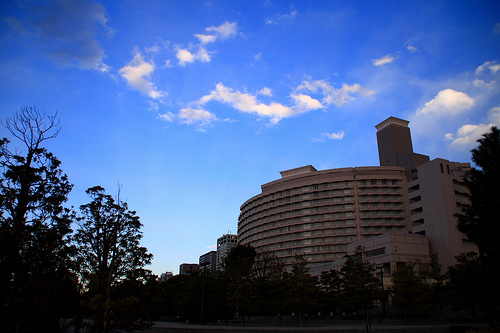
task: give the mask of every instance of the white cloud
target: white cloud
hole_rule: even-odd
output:
[[[256,93],[263,95],[268,96],[273,96],[271,89],[267,87],[265,87],[261,89]]]
[[[254,60],[256,61],[260,61],[262,56],[261,52],[258,53],[254,55]]]
[[[201,44],[207,44],[215,41],[218,38],[214,35],[196,34],[195,33],[195,37],[197,37],[200,41]]]
[[[192,63],[197,60],[206,63],[211,61],[211,58],[206,49],[202,47],[201,46],[196,54],[191,53],[188,49],[182,49],[178,47],[175,49],[177,50],[176,55],[177,58],[180,66],[185,66],[187,62],[188,63]]]
[[[158,119],[168,122],[173,122],[177,120],[181,123],[190,125],[195,124],[202,126],[210,125],[213,122],[218,120],[215,115],[205,110],[198,108],[187,107],[180,110],[178,114],[174,114],[171,112],[167,112],[163,114],[158,114]]]
[[[215,90],[211,91],[209,95],[203,96],[196,104],[203,105],[211,101],[217,101],[228,105],[242,112],[251,113],[261,116],[269,117],[272,124],[276,123],[281,119],[293,116],[302,113],[322,108],[321,103],[309,96],[301,94],[292,94],[291,97],[294,103],[292,106],[287,106],[274,102],[267,104],[258,101],[255,95],[234,90],[225,86],[221,83],[218,83]],[[259,91],[270,92],[267,87]]]
[[[496,64],[496,61],[486,61],[485,63],[479,66],[478,67],[476,70],[476,75],[482,74],[486,69],[488,69],[492,72],[490,73],[498,73],[496,72],[500,71],[500,64]]]
[[[418,48],[412,45],[407,45],[406,49],[412,53],[414,53],[418,51]]]
[[[24,2],[16,2],[24,15],[21,20],[10,17],[4,19],[10,28],[31,41],[44,52],[46,56],[60,66],[65,67],[77,67],[83,69],[94,69],[105,72],[110,68],[102,63],[105,56],[104,51],[97,38],[100,35],[112,36],[114,30],[107,26],[106,11],[104,6],[96,2],[88,0],[62,1],[47,0],[46,1]]]
[[[158,90],[153,84],[151,80],[152,73],[154,72],[155,67],[153,63],[148,62],[144,61],[142,56],[138,51],[135,55],[133,60],[125,66],[119,70],[119,74],[126,79],[129,86],[154,99],[158,99],[166,95],[166,93]]]
[[[194,36],[199,39],[201,45],[205,45],[214,42],[219,39],[223,40],[231,37],[237,35],[238,29],[237,22],[229,22],[227,21],[218,26],[210,26],[205,29],[208,34],[195,34]]]
[[[165,114],[159,114],[158,117],[160,119],[169,122],[173,122],[175,120],[175,116],[174,114],[170,112],[166,112]]]
[[[417,110],[417,115],[433,114],[438,115],[442,115],[446,114],[455,115],[470,109],[474,104],[474,99],[469,96],[465,93],[453,90],[454,89],[446,89],[439,92],[431,101],[427,102],[423,108]]]
[[[324,142],[326,139],[331,140],[342,140],[344,137],[344,131],[342,131],[335,133],[334,131],[333,133],[325,132],[321,133],[320,137],[312,139],[313,142]]]
[[[473,85],[478,88],[483,88],[494,89],[496,85],[496,81],[484,82],[486,81],[479,79],[477,79],[473,81]]]
[[[197,109],[189,107],[180,110],[177,116],[183,123],[190,124],[196,123],[198,124],[205,125],[209,124],[217,119],[215,115],[207,111],[202,109]]]
[[[386,64],[391,63],[395,60],[395,57],[390,54],[378,59],[372,59],[373,64],[376,66],[382,66]]]
[[[301,112],[305,112],[309,111],[323,108],[321,102],[315,99],[308,95],[302,94],[292,94],[291,97],[295,104],[295,108]]]
[[[500,126],[500,106],[491,109],[488,116],[489,124],[467,124],[462,126],[457,130],[456,134],[449,133],[445,134],[445,139],[452,142],[450,143],[450,147],[455,148],[462,148],[469,149],[476,144],[477,140],[485,133],[489,132],[490,128],[493,126]]]
[[[217,38],[224,39],[234,36],[237,34],[238,30],[237,22],[229,22],[227,21],[225,22],[219,26],[215,27],[216,26],[207,27],[206,30],[208,32],[213,32]]]
[[[355,100],[354,95],[359,95],[363,97],[368,97],[376,93],[374,90],[371,90],[358,84],[353,84],[351,85],[344,83],[341,88],[337,89],[327,81],[323,80],[314,80],[312,81],[304,81],[295,89],[298,91],[307,91],[313,93],[321,93],[323,97],[322,103],[328,105],[334,104],[339,107],[348,102]]]

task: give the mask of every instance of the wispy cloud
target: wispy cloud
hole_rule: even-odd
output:
[[[237,22],[229,22],[227,21],[222,24],[218,26],[213,26],[205,28],[207,32],[212,33],[216,38],[217,39],[226,39],[237,35],[238,29]]]
[[[475,74],[478,75],[483,73],[487,70],[488,70],[492,73],[498,73],[496,72],[500,71],[500,64],[497,64],[496,61],[488,61],[483,64],[477,67]]]
[[[25,15],[21,20],[9,17],[4,20],[9,26],[23,37],[33,40],[47,57],[62,67],[75,67],[83,69],[93,69],[105,72],[109,71],[110,67],[102,63],[106,55],[97,38],[100,35],[111,36],[114,31],[107,24],[106,14],[104,6],[96,2],[86,0],[64,1],[48,0],[43,2],[31,2],[27,3],[17,2]]]
[[[372,59],[372,63],[376,66],[381,66],[385,65],[389,63],[392,63],[395,59],[395,57],[389,54],[381,58],[377,59]]]
[[[119,70],[119,74],[126,79],[128,85],[134,89],[139,91],[143,94],[149,97],[154,99],[158,99],[166,95],[166,93],[157,89],[153,84],[151,78],[155,68],[154,63],[145,61],[140,53],[137,51],[132,61],[125,66]]]
[[[336,133],[334,132],[330,133],[328,132],[322,132],[319,138],[314,138],[310,141],[315,142],[323,142],[326,140],[342,140],[344,137],[344,131],[341,131]]]
[[[319,93],[323,95],[322,103],[326,105],[330,105],[333,104],[339,107],[348,102],[355,100],[354,94],[364,97],[368,97],[375,94],[377,92],[357,84],[350,85],[345,83],[342,84],[341,88],[336,88],[326,80],[305,80],[295,89],[298,91],[304,91],[312,93]]]
[[[199,129],[203,129],[207,126],[212,125],[213,122],[218,121],[216,115],[200,108],[187,107],[180,110],[178,114],[174,114],[170,112],[167,112],[163,114],[159,114],[158,117],[160,119],[167,122],[173,122],[177,121],[184,124],[191,125],[197,125]]]
[[[427,115],[425,114],[444,115],[446,114],[451,115],[455,115],[463,112],[467,110],[471,109],[474,104],[474,99],[469,96],[465,93],[461,92],[451,89],[446,89],[441,91],[429,102],[425,103],[424,107],[417,110],[417,115]]]
[[[295,8],[294,6],[290,6],[290,12],[286,14],[277,14],[271,17],[267,18],[266,17],[265,23],[267,24],[271,24],[278,25],[290,22],[294,20],[298,14],[298,12]]]

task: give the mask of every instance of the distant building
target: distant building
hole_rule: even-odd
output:
[[[204,269],[208,270],[212,270],[216,269],[217,251],[210,251],[210,252],[203,254],[199,259],[199,268],[200,270]]]
[[[179,274],[182,275],[188,275],[199,270],[199,266],[198,264],[194,264],[184,263],[180,265]]]
[[[224,234],[224,235],[218,238],[217,241],[217,269],[221,269],[222,267],[223,261],[224,259],[231,250],[233,248],[238,245],[237,244],[237,239],[238,239],[237,235],[233,234]]]
[[[169,271],[166,272],[161,274],[160,278],[160,282],[163,282],[169,280],[172,276],[173,278],[173,273]]]

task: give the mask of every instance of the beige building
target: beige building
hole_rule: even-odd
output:
[[[340,270],[347,259],[347,257],[355,254],[357,248],[361,246],[363,250],[363,259],[375,265],[377,276],[383,280],[384,289],[390,288],[392,284],[391,278],[393,273],[399,265],[411,263],[415,264],[417,270],[424,271],[429,270],[429,266],[431,259],[428,240],[426,236],[404,233],[391,232],[362,241],[349,244],[346,248],[347,255],[341,260],[313,268],[310,272],[312,276],[319,276],[322,271],[327,271],[333,269]]]
[[[412,233],[428,236],[431,253],[436,254],[439,262],[444,270],[455,264],[455,257],[462,253],[473,251],[478,252],[477,247],[471,242],[457,228],[457,219],[455,214],[460,212],[462,206],[469,204],[469,193],[463,183],[464,175],[470,168],[470,163],[459,163],[441,159],[435,159],[417,167],[418,178],[408,183],[412,225]]]
[[[238,244],[253,246],[258,253],[267,253],[283,260],[290,266],[295,255],[305,255],[312,268],[341,259],[346,255],[349,244],[393,231],[407,233],[411,228],[410,214],[405,169],[400,167],[364,167],[335,169],[318,171],[312,165],[281,172],[282,178],[266,184],[262,185],[262,193],[251,198],[242,205],[238,225]]]
[[[467,251],[477,251],[477,247],[466,239],[456,228],[457,222],[456,215],[464,205],[468,204],[469,196],[462,180],[471,165],[439,159],[430,160],[428,156],[414,153],[408,121],[390,117],[376,126],[379,151],[380,167],[360,167],[325,170],[318,171],[311,165],[281,172],[282,178],[262,185],[262,193],[247,200],[241,207],[238,222],[238,244],[253,246],[260,253],[268,253],[284,260],[290,266],[295,255],[304,255],[310,264],[312,273],[316,275],[333,267],[340,268],[345,260],[345,255],[351,253],[359,245],[366,247],[367,258],[384,270],[383,277],[389,277],[398,263],[418,262],[419,269],[425,269],[430,261],[430,254],[435,254],[444,271],[455,263],[455,256]]]
[[[465,235],[457,230],[457,219],[456,214],[460,212],[462,207],[469,204],[469,194],[463,182],[466,173],[470,168],[470,164],[453,162],[438,158],[430,161],[428,156],[414,153],[411,141],[410,130],[408,126],[409,122],[395,117],[390,117],[376,126],[379,151],[379,157],[381,165],[402,166],[406,168],[409,181],[407,185],[409,194],[412,226],[412,232],[421,235],[427,236],[431,253],[438,256],[438,260],[444,271],[455,264],[455,257],[461,253],[478,250],[476,246],[466,239]]]

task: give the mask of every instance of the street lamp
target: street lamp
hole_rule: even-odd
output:
[[[204,324],[203,314],[204,310],[204,302],[205,284],[205,274],[206,266],[210,264],[209,262],[202,262],[204,263],[200,263],[200,265],[203,270],[202,290],[201,305],[201,316],[200,320],[202,325]]]
[[[379,269],[380,269],[380,275],[382,291],[382,305],[383,307],[382,312],[382,316],[385,316],[386,312],[385,294],[384,283],[384,277],[383,264],[376,267]]]

